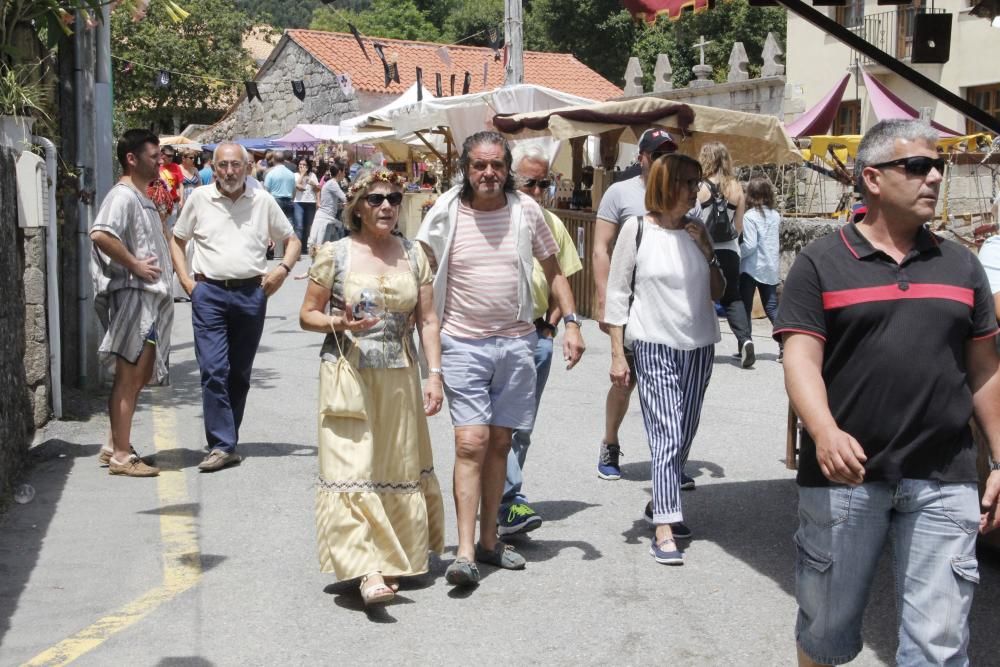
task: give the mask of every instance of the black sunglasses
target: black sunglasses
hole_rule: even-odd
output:
[[[896,166],[903,166],[907,174],[919,176],[926,176],[932,169],[936,169],[940,174],[943,174],[945,162],[944,158],[932,158],[924,156],[912,156],[872,165],[873,168],[880,168]]]
[[[387,200],[391,206],[399,206],[403,199],[403,194],[399,192],[394,192],[387,194],[369,194],[364,197],[369,206],[373,207],[373,208],[381,206],[383,202]]]
[[[536,186],[544,190],[549,188],[552,183],[552,179],[528,179],[524,181],[524,187],[528,189],[534,189]]]

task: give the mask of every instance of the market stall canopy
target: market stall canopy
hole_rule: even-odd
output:
[[[800,149],[804,159],[810,160],[814,157],[833,163],[827,153],[832,149],[833,153],[842,164],[855,157],[863,135],[819,135],[809,137],[810,147]],[[937,146],[941,151],[959,153],[987,151],[993,137],[987,133],[978,133],[973,135],[955,136],[943,136],[938,139]]]
[[[274,139],[266,138],[244,138],[242,139],[233,139],[232,142],[243,146],[250,151],[263,152],[269,150],[281,150],[287,147],[280,144],[276,143]],[[203,144],[202,148],[207,151],[214,151],[218,144],[215,143],[211,144]]]
[[[284,146],[297,147],[311,147],[323,142],[339,141],[341,130],[339,126],[335,125],[311,124],[301,124],[296,126],[287,134],[274,140],[275,142]]]
[[[166,145],[177,146],[191,144],[201,145],[196,141],[187,137],[180,135],[173,135],[171,136],[164,136],[159,138],[160,145]]]
[[[897,119],[919,119],[919,113],[891,91],[883,84],[863,70],[861,74],[874,112],[878,120]],[[940,136],[958,136],[961,134],[938,123],[931,121],[931,126],[938,130]]]
[[[469,135],[492,127],[491,120],[495,114],[512,113],[525,110],[537,112],[573,105],[593,105],[594,101],[536,85],[522,84],[473,94],[450,97],[425,97],[422,101],[400,106],[392,111],[389,118],[394,129],[401,134],[418,132],[442,126],[449,127],[455,144],[460,145]]]
[[[595,136],[608,132],[620,132],[619,142],[636,143],[642,132],[653,126],[663,127],[673,134],[682,154],[696,157],[704,144],[714,141],[725,143],[736,164],[782,164],[802,161],[802,157],[776,117],[688,104],[681,104],[658,98],[643,97],[628,100],[602,103],[506,116],[498,115],[493,118],[494,127],[514,139],[550,135],[558,139],[569,139],[585,136]]]
[[[397,109],[418,103],[418,84],[414,83],[404,93],[394,100],[383,106],[354,117],[340,120],[339,124],[343,131],[354,130],[359,130],[365,127],[374,125],[382,127],[391,127],[390,118]],[[433,93],[424,86],[422,92],[423,100],[434,99]]]
[[[824,134],[830,131],[835,119],[850,77],[849,73],[844,75],[841,81],[833,88],[814,106],[805,112],[794,121],[785,126],[785,130],[788,135],[794,138]]]

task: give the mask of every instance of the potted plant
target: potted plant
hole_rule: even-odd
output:
[[[35,78],[26,66],[9,66],[0,64],[0,145],[9,146],[18,151],[23,151],[30,143],[35,114],[47,119],[45,111],[47,97],[45,86]]]

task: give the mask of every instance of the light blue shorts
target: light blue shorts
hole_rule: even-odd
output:
[[[799,528],[797,532],[796,593],[799,609],[796,630],[797,645],[812,659],[822,664],[836,665],[851,661],[862,649],[862,618],[880,556],[887,541],[891,541],[900,627],[897,665],[967,665],[968,621],[975,585],[979,580],[975,548],[979,519],[977,485],[905,479],[897,483],[871,482],[855,487],[799,487]]]
[[[474,339],[453,337],[441,332],[443,380],[453,426],[490,425],[514,429],[531,429],[534,421],[536,372],[533,358],[538,336],[534,332],[518,338],[496,336],[483,339]]]

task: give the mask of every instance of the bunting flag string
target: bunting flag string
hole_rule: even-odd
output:
[[[300,101],[305,99],[306,90],[304,85],[304,81],[300,80],[291,81],[293,93]]]
[[[259,101],[263,101],[260,95],[258,87],[256,83],[251,81],[245,81],[244,86],[246,91],[246,95],[248,102],[252,103],[255,97]]]

